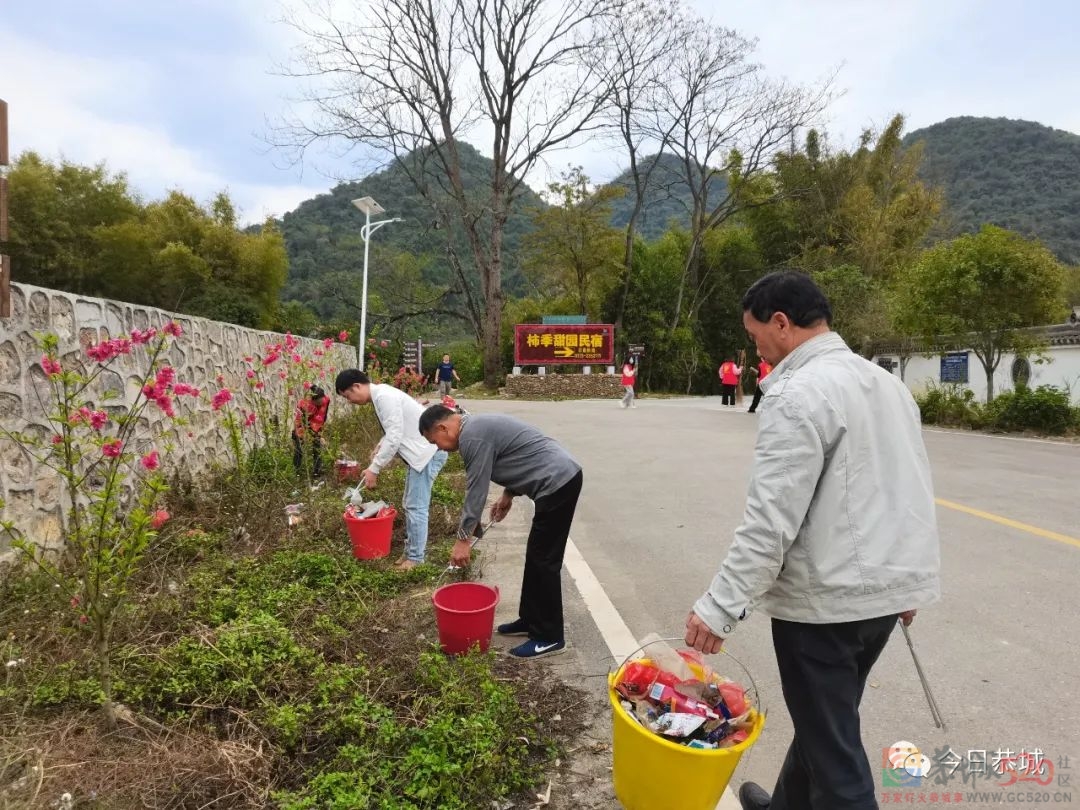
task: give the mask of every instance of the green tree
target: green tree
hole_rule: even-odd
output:
[[[982,365],[987,379],[987,401],[994,399],[993,376],[1004,352],[1034,353],[1043,347],[1020,329],[1059,321],[1065,311],[1065,269],[1043,245],[994,226],[984,226],[978,234],[962,236],[927,250],[902,278],[898,293],[898,322],[907,334],[916,335],[930,343],[944,336],[970,345]]]
[[[562,181],[548,186],[550,206],[535,213],[533,219],[535,229],[524,239],[524,265],[536,281],[538,288],[551,298],[563,297],[572,302],[575,309],[591,319],[598,318],[600,304],[617,280],[622,248],[622,234],[610,225],[612,200],[623,195],[623,189],[612,186],[590,188],[589,180],[579,166],[563,174]]]
[[[95,236],[99,229],[130,221],[137,216],[141,205],[130,190],[125,174],[111,174],[102,163],[88,168],[64,160],[57,165],[29,150],[18,157],[8,173],[10,238],[3,249],[12,257],[12,277],[17,281],[84,294],[95,294],[98,290],[97,281],[91,270],[91,259],[96,249]]]
[[[890,314],[885,290],[881,282],[863,273],[858,266],[848,264],[817,271],[811,274],[830,302],[833,312],[833,329],[840,334],[853,350],[866,354],[872,351],[875,340],[891,332]]]

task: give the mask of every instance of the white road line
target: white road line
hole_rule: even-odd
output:
[[[1065,440],[1058,440],[1013,436],[1008,436],[971,431],[923,427],[924,432],[945,435],[974,437],[995,440],[1045,444],[1061,447],[1079,447],[1076,443]]]
[[[602,636],[616,664],[620,663],[638,648],[638,642],[613,604],[597,578],[572,539],[568,539],[564,559],[564,563]]]
[[[564,560],[564,564],[574,581],[579,592],[614,660],[615,664],[619,664],[640,647],[638,642],[606,593],[602,585],[580,552],[573,540],[568,538]],[[739,810],[739,803],[729,785],[715,810]]]

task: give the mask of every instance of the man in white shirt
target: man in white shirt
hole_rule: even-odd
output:
[[[860,737],[859,703],[870,671],[899,619],[909,625],[918,609],[938,600],[940,556],[933,489],[917,406],[901,380],[852,352],[831,328],[831,307],[809,276],[788,270],[760,278],[742,298],[743,322],[761,357],[775,368],[760,384],[764,399],[744,517],[716,577],[688,615],[685,641],[697,650],[713,654],[755,607],[772,618],[772,634],[783,693],[795,734],[772,795],[753,783],[743,783],[739,796],[743,810],[876,810],[875,779]]]
[[[429,510],[433,482],[449,457],[419,434],[418,427],[423,408],[408,394],[390,385],[372,383],[365,373],[357,369],[345,369],[337,375],[335,386],[337,393],[351,404],[360,406],[372,403],[384,433],[370,464],[363,472],[363,483],[368,488],[373,488],[382,469],[398,454],[408,467],[403,505],[407,535],[405,553],[395,564],[395,570],[407,571],[423,563],[428,536]]]

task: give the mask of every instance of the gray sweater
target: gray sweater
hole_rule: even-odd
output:
[[[458,536],[471,536],[480,524],[491,482],[501,485],[514,495],[525,495],[534,500],[553,494],[580,472],[582,468],[561,445],[535,428],[513,417],[498,413],[463,416],[459,439],[459,450],[466,469],[467,488]]]

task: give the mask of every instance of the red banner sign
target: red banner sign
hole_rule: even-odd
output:
[[[601,365],[611,365],[614,359],[614,326],[609,324],[555,325],[519,324],[515,326],[515,364],[542,366],[558,364]]]

